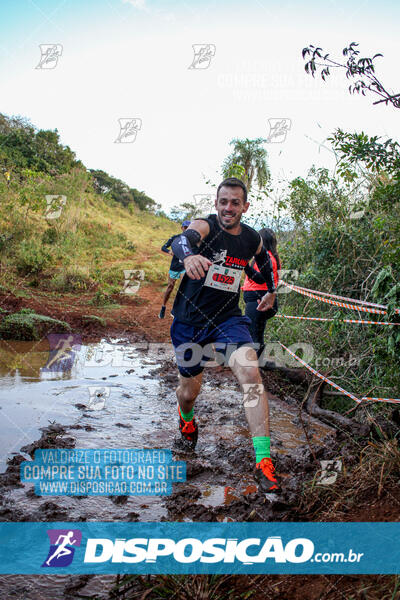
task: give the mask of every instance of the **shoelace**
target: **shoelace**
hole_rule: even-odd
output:
[[[275,468],[272,463],[271,459],[265,458],[263,458],[256,466],[256,468],[260,468],[265,476],[270,480],[276,482],[276,480],[274,476]]]
[[[195,431],[195,427],[192,419],[190,422],[185,422],[185,424],[182,429],[182,433],[192,433]]]

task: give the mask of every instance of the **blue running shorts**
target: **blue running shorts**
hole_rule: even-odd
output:
[[[180,278],[185,272],[183,269],[183,271],[179,271],[169,270],[169,277],[172,279],[179,280]]]
[[[195,376],[202,372],[207,361],[215,360],[220,364],[228,364],[229,356],[239,347],[245,345],[254,346],[249,329],[250,319],[245,316],[234,316],[217,325],[212,324],[202,327],[195,327],[174,319],[170,332],[179,371],[182,376],[187,377]],[[217,354],[215,357],[213,347],[215,347]]]

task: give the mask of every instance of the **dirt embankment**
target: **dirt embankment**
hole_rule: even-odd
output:
[[[131,341],[139,339],[155,342],[169,342],[169,330],[172,320],[170,313],[171,304],[167,309],[165,320],[157,319],[162,302],[162,288],[154,284],[143,284],[137,295],[117,294],[112,297],[113,301],[120,306],[113,309],[112,305],[105,307],[92,305],[93,293],[81,294],[64,294],[61,298],[38,290],[30,297],[22,297],[7,293],[0,294],[0,305],[5,314],[17,312],[23,308],[29,308],[39,314],[63,321],[69,324],[74,333],[79,334],[84,342],[96,341],[103,337],[111,338],[122,337]]]

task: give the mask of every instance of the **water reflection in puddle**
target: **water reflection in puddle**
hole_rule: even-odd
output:
[[[79,427],[71,430],[77,448],[170,448],[176,432],[176,398],[174,389],[163,384],[160,378],[151,373],[159,366],[156,353],[146,350],[147,344],[129,344],[117,341],[74,346],[74,359],[70,370],[63,372],[46,372],[50,347],[43,342],[0,342],[0,378],[1,434],[0,459],[4,471],[7,457],[20,451],[21,446],[40,438],[40,428],[52,421]],[[235,494],[244,495],[254,492],[254,482],[248,481],[235,490],[226,485],[211,485],[213,455],[218,455],[218,444],[235,440],[235,444],[251,443],[248,431],[235,416],[243,411],[241,394],[228,382],[224,389],[224,401],[229,408],[221,406],[221,390],[206,382],[203,388],[197,406],[201,426],[197,457],[206,457],[210,466],[204,478],[197,478],[192,482],[201,492],[200,504],[213,507],[234,501]],[[84,498],[57,497],[57,505],[66,511],[70,520],[109,520],[110,516],[123,520],[158,520],[167,514],[163,499],[159,497],[137,497],[132,496],[124,503],[113,503],[108,499],[92,497]],[[297,410],[274,398],[271,403],[272,443],[277,452],[285,453],[305,442],[304,431],[296,424]],[[311,418],[310,436],[315,442],[326,437],[328,428]],[[13,491],[13,498],[25,507],[28,501],[25,486]],[[29,503],[40,503],[44,499],[30,497]],[[202,425],[201,420],[207,409],[209,414]],[[218,420],[222,413],[222,424]]]
[[[88,421],[106,429],[104,439],[114,437],[115,445],[120,446],[124,439],[129,446],[142,443],[149,415],[159,413],[159,382],[148,373],[158,363],[148,356],[144,357],[133,345],[102,342],[73,348],[74,356],[72,367],[69,371],[45,370],[49,357],[49,345],[45,342],[20,342],[0,341],[0,408],[2,417],[0,428],[0,469],[4,470],[7,458],[13,453],[17,453],[22,446],[40,437],[40,427],[47,426],[52,420],[67,425]],[[107,432],[115,426],[114,419],[122,421],[117,435],[109,436]],[[122,434],[123,424],[130,424],[130,435]],[[103,447],[99,440],[92,439],[90,447]]]

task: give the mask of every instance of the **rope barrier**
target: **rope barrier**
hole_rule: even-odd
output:
[[[400,404],[400,399],[388,398],[378,398],[368,397],[364,397],[360,399],[363,401],[366,401],[383,402],[395,403]]]
[[[323,296],[329,297],[341,300],[344,300],[371,306],[378,308],[382,308],[384,309],[388,307],[380,304],[372,303],[367,301],[345,297],[333,294],[310,289],[293,284],[289,284],[296,288]],[[285,283],[282,279],[280,282],[286,285],[290,285]]]
[[[328,379],[328,378],[318,372],[300,358],[293,352],[280,342],[278,342],[283,348],[311,372],[316,376],[355,401],[355,402],[359,403],[362,401],[349,392],[343,389],[342,387]]]
[[[342,322],[358,324],[386,325],[395,325],[399,327],[400,323],[395,323],[383,321],[356,320],[352,319],[343,319],[338,322]],[[312,317],[296,316],[280,314],[276,314],[275,317],[279,317],[289,319],[311,320],[316,321],[327,321],[331,322],[336,320],[332,318],[322,318]]]
[[[372,305],[382,307],[380,308],[367,308],[366,306],[350,304],[346,303],[338,302],[323,296],[328,295],[324,292],[309,291],[305,288],[284,282],[282,279],[281,283],[287,287],[301,294],[332,305],[351,309],[369,313],[378,314],[387,314],[387,310],[382,310],[382,308],[386,309],[388,307],[381,305]],[[352,302],[367,304],[373,304],[371,303],[366,303],[366,302],[354,299],[342,297]],[[396,313],[400,314],[400,309],[395,308]],[[334,295],[331,296],[335,297]]]
[[[374,401],[390,403],[400,404],[400,399],[388,398],[379,398],[363,397],[360,399],[351,393],[346,391],[340,386],[321,374],[309,365],[283,344],[280,342],[278,342],[285,350],[305,367],[316,376],[330,385],[359,404],[364,401]]]
[[[303,295],[332,305],[373,314],[387,314],[387,306],[341,296],[329,293],[317,291],[287,283],[281,279],[280,283],[293,290]],[[393,398],[367,397],[358,398],[314,369],[279,341],[280,345],[293,357],[318,378],[322,380],[359,404],[362,402],[382,402],[400,404],[400,399]],[[340,322],[359,324],[388,325],[400,325],[400,323],[396,323],[381,321],[374,321],[350,319],[342,319]],[[294,316],[290,315],[276,314],[277,317],[292,319],[322,321],[333,321],[336,319],[330,318]],[[395,312],[400,315],[400,309],[396,308]],[[337,302],[337,300],[344,300],[349,302]],[[348,304],[350,302],[356,304]],[[333,300],[329,298],[336,298]]]
[[[387,314],[385,310],[369,308],[359,305],[353,305],[345,303],[335,301],[328,298],[322,297],[312,293],[305,291],[301,289],[296,289],[296,286],[282,282],[286,286],[301,294],[329,304],[337,306],[374,314]]]

